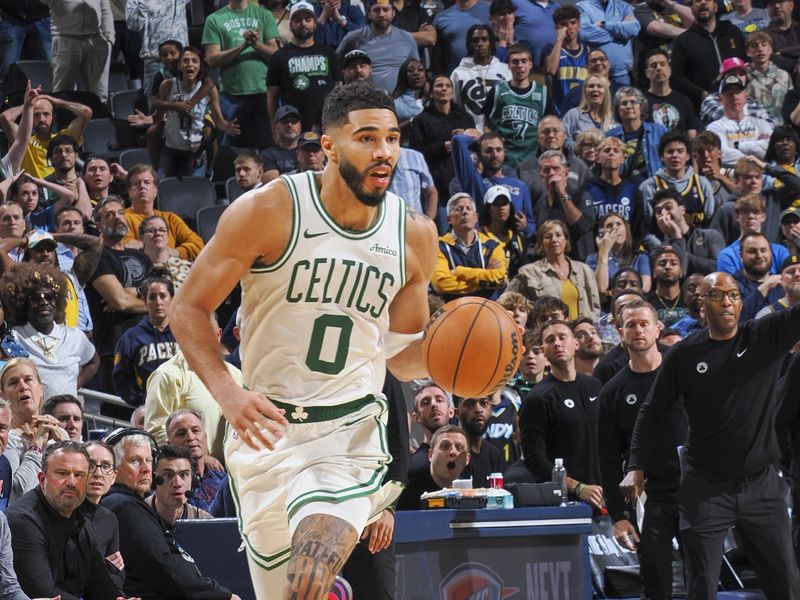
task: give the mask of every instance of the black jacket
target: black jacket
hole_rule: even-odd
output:
[[[125,561],[125,572],[126,578],[125,591],[127,595],[140,597],[144,600],[229,600],[232,593],[213,580],[201,575],[194,563],[184,557],[174,539],[171,531],[155,510],[145,503],[143,499],[131,489],[121,484],[115,484],[102,501],[102,506],[112,511],[117,517],[120,531],[120,548]]]
[[[451,140],[453,130],[471,128],[475,126],[473,117],[459,107],[454,107],[448,114],[440,113],[431,102],[418,116],[413,119],[409,135],[410,146],[423,153],[428,163],[434,183],[439,195],[439,206],[445,206],[449,195],[449,184],[454,175],[454,170],[451,155],[445,148],[445,143]]]
[[[119,531],[117,517],[104,507],[94,504],[87,499],[78,509],[93,524],[97,535],[98,547],[102,556],[107,557],[119,551]],[[124,589],[125,576],[123,571],[121,571],[108,561],[104,561],[106,568],[115,584],[120,589]]]
[[[0,14],[4,16],[10,16],[14,18],[27,21],[38,20],[44,18],[49,17],[49,8],[39,0],[0,0]]]
[[[70,518],[63,517],[48,504],[41,489],[37,487],[18,498],[5,512],[11,530],[15,569],[22,589],[30,597],[53,597],[60,595],[62,600],[114,600],[122,594],[112,580],[104,564],[104,558],[98,545],[97,534],[93,524],[77,509]]]
[[[737,57],[745,59],[744,42],[744,34],[731,22],[717,20],[715,31],[713,35],[696,23],[675,39],[672,52],[672,87],[688,96],[692,101],[696,111],[699,111],[703,91],[714,92],[715,81],[718,76],[721,62],[727,58]]]

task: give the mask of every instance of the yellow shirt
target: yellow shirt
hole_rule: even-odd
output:
[[[569,319],[573,320],[578,318],[579,314],[578,306],[579,294],[577,287],[568,279],[561,281],[561,300],[569,307]]]
[[[32,135],[28,144],[21,166],[26,172],[38,178],[42,179],[50,175],[54,172],[54,168],[49,163],[46,157],[47,146],[52,139],[58,135],[64,134],[68,134],[68,129],[64,128],[56,133],[51,133],[49,138],[45,140],[40,139],[36,134]]]
[[[74,328],[78,328],[78,321],[79,303],[77,291],[71,277],[65,273],[65,278],[67,282],[67,302],[65,312],[65,324],[69,327]]]
[[[168,247],[172,248],[177,250],[181,259],[193,261],[205,245],[201,237],[196,233],[175,213],[167,211],[154,210],[155,215],[161,217],[166,223],[168,231]],[[129,208],[125,210],[125,217],[130,230],[123,242],[127,242],[134,239],[140,240],[139,231],[139,226],[146,217]]]

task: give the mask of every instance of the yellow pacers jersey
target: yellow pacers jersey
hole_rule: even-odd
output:
[[[291,238],[283,255],[271,265],[255,264],[242,281],[242,326],[241,351],[244,380],[250,389],[261,392],[276,400],[307,406],[333,406],[381,392],[385,374],[383,336],[388,332],[390,303],[405,283],[405,205],[399,197],[388,192],[375,222],[368,230],[354,231],[339,227],[321,204],[315,174],[308,172],[283,177],[293,201]]]

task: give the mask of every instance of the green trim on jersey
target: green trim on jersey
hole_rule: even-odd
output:
[[[240,534],[253,561],[261,567],[268,571],[272,571],[289,561],[291,548],[287,546],[286,548],[272,555],[265,555],[258,552],[253,546],[248,537],[244,532],[243,524],[241,516],[241,505],[238,492],[236,488],[234,477],[229,477],[229,481],[236,510],[237,518]]]
[[[322,489],[309,491],[295,498],[287,507],[288,516],[290,520],[298,510],[309,503],[318,502],[338,503],[352,499],[371,495],[381,488],[383,484],[383,479],[388,469],[385,462],[379,466],[367,482],[339,490],[328,490]],[[374,416],[378,428],[381,450],[388,458],[387,464],[391,459],[388,443],[387,430],[386,426],[380,418],[382,414],[388,411],[388,401],[382,396],[376,396],[374,400],[382,406],[381,414]]]
[[[399,222],[399,253],[401,278],[400,287],[404,287],[408,280],[406,260],[406,222],[408,217],[407,212],[407,207],[404,200],[398,196],[402,209],[398,220]]]
[[[322,218],[334,232],[348,239],[357,240],[364,239],[374,234],[380,227],[384,220],[386,212],[383,201],[379,207],[379,214],[372,226],[365,230],[351,230],[339,226],[328,212],[321,200],[318,189],[316,177],[313,172],[307,170],[306,174],[309,179],[313,203]]]
[[[371,394],[344,404],[332,406],[316,406],[303,407],[275,400],[271,400],[276,407],[285,411],[285,417],[289,423],[298,424],[314,423],[338,419],[359,411],[377,399]]]
[[[250,269],[250,273],[263,273],[275,271],[285,264],[291,255],[297,243],[300,227],[300,206],[298,194],[293,181],[288,176],[281,176],[281,178],[287,186],[289,192],[292,200],[292,222],[290,239],[286,247],[280,256],[273,263],[267,264],[260,264]]]

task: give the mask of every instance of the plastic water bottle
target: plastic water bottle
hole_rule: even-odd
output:
[[[556,458],[554,467],[552,473],[552,481],[558,484],[561,490],[561,506],[565,506],[567,502],[567,498],[568,494],[567,489],[567,472],[563,465],[563,458]]]

